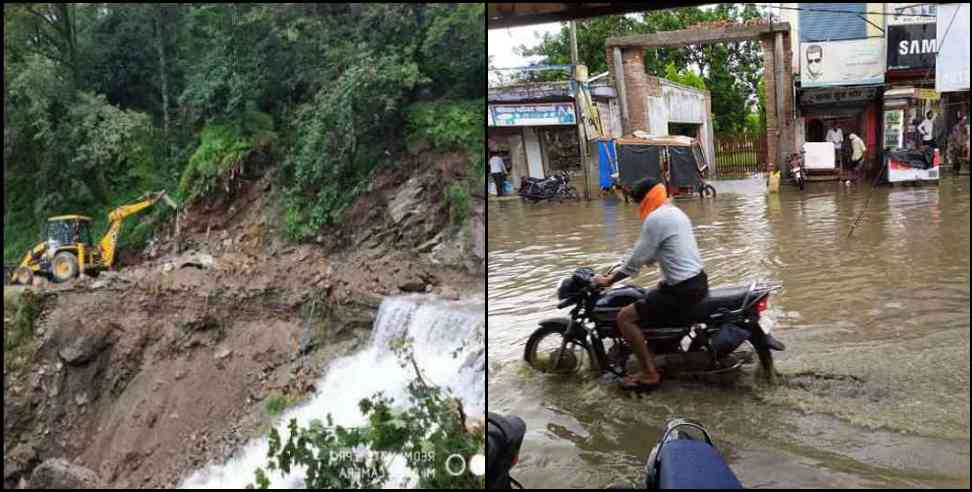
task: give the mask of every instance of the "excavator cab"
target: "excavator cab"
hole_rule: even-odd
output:
[[[90,230],[91,218],[78,215],[66,215],[49,218],[42,232],[43,238],[48,244],[48,250],[57,250],[60,246],[73,245],[81,243],[89,247],[92,243]]]
[[[83,265],[93,265],[95,250],[92,246],[92,241],[90,229],[91,218],[79,215],[64,215],[49,218],[42,230],[42,239],[46,245],[41,255],[36,260],[39,264],[41,272],[48,272],[54,281],[64,281],[74,277],[82,270],[87,269]]]

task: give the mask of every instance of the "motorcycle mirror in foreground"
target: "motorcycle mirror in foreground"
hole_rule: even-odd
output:
[[[714,445],[708,432],[702,425],[683,418],[669,420],[661,436],[649,455],[645,468],[644,489],[743,489],[742,485]],[[520,450],[526,431],[526,425],[522,419],[514,416],[504,416],[488,413],[486,488],[506,490],[524,487],[510,477],[510,470],[517,464]],[[629,482],[625,485],[614,485],[610,489],[638,488]]]
[[[526,423],[518,417],[512,416],[506,417],[491,413],[487,413],[487,462],[486,489],[503,489],[524,488],[510,476],[510,470],[518,463],[520,450],[526,431]]]
[[[685,419],[676,418],[668,422],[662,435],[650,454],[646,466],[646,480],[645,487],[649,489],[743,489],[742,485],[714,446],[708,433],[703,426]]]

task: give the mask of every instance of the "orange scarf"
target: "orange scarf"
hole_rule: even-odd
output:
[[[666,202],[668,197],[665,186],[662,184],[658,184],[651,189],[648,194],[646,194],[641,203],[639,213],[642,222],[654,211],[660,207]]]

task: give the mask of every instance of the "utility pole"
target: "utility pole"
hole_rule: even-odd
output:
[[[586,200],[591,200],[590,185],[590,168],[588,160],[587,144],[587,140],[584,129],[583,114],[581,106],[578,102],[578,91],[575,91],[574,99],[579,143],[581,158],[581,166],[584,171],[585,183],[584,195]],[[576,27],[576,21],[570,20],[571,62],[574,68],[571,76],[575,83],[579,85],[577,66],[579,65],[577,44]],[[586,80],[586,73],[584,76]]]

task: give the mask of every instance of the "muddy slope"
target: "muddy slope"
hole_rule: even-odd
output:
[[[272,419],[268,401],[296,401],[315,389],[313,385],[327,361],[354,351],[367,338],[381,297],[404,292],[428,292],[450,298],[484,287],[485,245],[482,202],[473,199],[473,216],[462,226],[451,226],[442,193],[447,179],[460,177],[465,163],[460,155],[421,155],[376,176],[370,189],[347,211],[343,225],[324,232],[311,244],[295,244],[282,238],[271,172],[243,176],[218,197],[186,206],[179,221],[166,226],[158,241],[137,255],[129,255],[122,269],[60,285],[46,285],[35,289],[43,297],[43,310],[35,325],[33,338],[17,359],[4,366],[4,486],[49,484],[51,472],[72,475],[63,483],[97,484],[112,487],[161,487],[174,485],[188,472],[211,460],[225,458],[250,437],[266,432]],[[42,468],[44,477],[32,476],[33,470]]]

